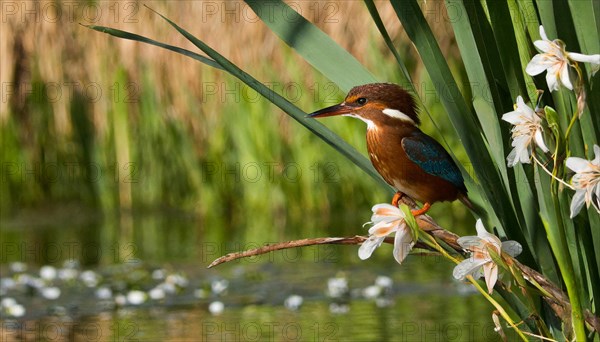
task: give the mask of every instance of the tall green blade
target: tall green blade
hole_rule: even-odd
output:
[[[502,67],[508,88],[507,90],[510,94],[510,99],[516,99],[518,95],[526,94],[526,86],[522,68],[518,54],[513,53],[518,50],[517,42],[508,4],[504,1],[498,1],[490,0],[486,2],[490,18],[490,22],[496,44],[498,49]]]
[[[508,185],[508,180],[504,148],[507,144],[500,131],[500,123],[497,113],[503,113],[509,111],[512,106],[512,102],[506,102],[507,97],[500,94],[499,85],[506,87],[506,79],[502,71],[501,64],[498,57],[499,53],[494,44],[494,39],[480,3],[470,1],[464,2],[460,0],[446,0],[447,6],[466,14],[455,20],[451,21],[471,86],[473,97],[472,101],[480,100],[487,102],[495,110],[477,110],[476,112],[487,142],[490,146],[490,150],[503,177],[504,183]]]
[[[355,86],[368,83],[373,83],[377,81],[373,75],[350,54],[341,47],[326,34],[282,1],[266,1],[248,0],[246,2],[269,28],[286,43],[293,48],[309,63],[346,92]]]
[[[196,53],[188,50],[163,43],[157,41],[146,37],[129,32],[125,31],[102,26],[90,25],[85,25],[81,24],[82,26],[104,33],[120,38],[130,40],[136,41],[153,45],[182,54],[183,55],[197,60],[203,63],[218,69],[223,69],[220,65],[211,59]]]
[[[398,51],[395,47],[390,36],[386,29],[384,24],[373,0],[364,0],[365,4],[384,41],[386,45],[390,51],[394,56],[402,72],[401,74],[402,78],[400,84],[411,91],[416,96],[417,92],[412,82],[411,76],[402,59]]]

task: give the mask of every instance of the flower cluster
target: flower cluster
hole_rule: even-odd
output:
[[[530,75],[534,76],[546,71],[546,80],[550,91],[557,91],[561,85],[570,90],[574,89],[570,74],[572,68],[578,69],[577,62],[583,62],[600,65],[600,54],[588,55],[566,51],[564,42],[557,39],[551,41],[546,34],[544,28],[540,25],[539,32],[542,39],[534,42],[535,47],[541,52],[533,57],[526,67],[526,72]],[[519,163],[524,164],[529,163],[536,147],[545,153],[549,151],[543,137],[542,118],[530,107],[526,105],[522,97],[518,95],[514,111],[504,114],[502,119],[512,124],[512,150],[507,157],[507,166],[512,167]],[[572,180],[573,187],[576,191],[571,204],[571,218],[577,215],[585,202],[588,209],[592,204],[600,213],[600,152],[594,147],[596,158],[592,161],[574,157],[568,158],[565,165],[576,173]],[[578,108],[580,113],[584,110],[580,100],[585,98],[584,91],[580,90],[578,97]]]
[[[537,157],[536,151],[546,154],[542,159],[549,160],[550,149],[544,140],[545,128],[555,134],[557,143],[550,146],[561,152],[561,143],[568,140],[569,133],[577,117],[574,115],[569,126],[564,135],[552,125],[556,120],[554,111],[548,110],[544,113],[527,105],[522,96],[518,96],[513,111],[504,114],[501,119],[511,124],[512,149],[506,159],[508,167],[514,167],[518,164],[530,164],[532,159],[554,178],[575,191],[570,208],[570,218],[577,216],[585,204],[588,209],[592,205],[600,214],[600,146],[594,145],[594,159],[590,161],[579,157],[568,157],[564,165],[574,173],[570,185],[557,177],[554,172],[548,171],[543,163]],[[586,55],[567,51],[563,42],[557,39],[551,41],[547,36],[543,26],[539,26],[540,39],[533,42],[539,53],[534,56],[528,64],[525,71],[532,76],[546,72],[546,81],[551,92],[557,91],[562,87],[575,92],[577,100],[577,108],[580,115],[585,107],[585,92],[578,63],[582,62],[600,65],[600,55]],[[501,241],[496,235],[489,233],[480,219],[476,223],[477,235],[460,237],[456,241],[461,248],[470,255],[454,268],[453,275],[456,279],[463,280],[471,275],[474,279],[485,278],[487,292],[491,294],[500,276],[500,268],[511,268],[510,259],[522,253],[523,247],[516,241]],[[406,221],[406,214],[400,208],[387,204],[373,205],[368,238],[363,242],[358,251],[359,258],[364,260],[370,257],[376,248],[380,246],[390,234],[395,234],[393,256],[400,265],[416,243],[416,239]],[[556,164],[562,159],[552,154],[552,158]],[[549,123],[545,123],[547,115]],[[577,80],[571,77],[577,75]]]
[[[533,147],[531,142],[535,141],[535,143],[542,151],[547,152],[549,151],[543,139],[542,133],[541,120],[534,110],[525,104],[522,97],[518,96],[514,111],[504,114],[502,119],[514,125],[511,131],[513,140],[512,145],[514,148],[507,157],[508,166],[512,167],[519,163],[529,163]]]
[[[498,266],[493,260],[490,254],[490,249],[494,251],[496,254],[500,255],[504,252],[514,258],[522,252],[522,247],[517,241],[507,241],[501,242],[498,237],[486,231],[480,218],[476,224],[477,236],[470,236],[460,237],[457,241],[460,246],[467,251],[471,252],[472,256],[458,264],[453,271],[453,275],[456,279],[463,280],[466,276],[470,275],[477,279],[483,276],[485,280],[490,295],[498,278]]]
[[[466,276],[470,275],[477,279],[484,276],[490,294],[498,278],[498,266],[491,257],[490,249],[501,256],[503,252],[513,257],[519,255],[522,250],[521,245],[515,241],[509,241],[501,242],[498,237],[486,231],[481,220],[476,223],[477,236],[467,236],[459,238],[456,242],[466,251],[472,253],[471,257],[466,259],[456,266],[452,275],[457,279],[463,280]],[[397,207],[387,204],[378,204],[372,207],[373,214],[370,223],[374,225],[369,229],[369,237],[360,247],[358,253],[360,259],[364,260],[370,257],[375,249],[380,246],[388,235],[395,233],[393,256],[400,265],[415,244],[414,239],[405,221],[405,214]]]
[[[533,77],[547,70],[546,79],[550,91],[555,91],[559,89],[560,83],[569,90],[573,90],[573,86],[569,76],[570,71],[569,66],[577,62],[585,62],[593,64],[600,64],[600,54],[590,55],[568,52],[565,49],[565,45],[562,41],[558,39],[551,41],[548,38],[542,25],[538,30],[542,39],[534,42],[535,47],[542,52],[535,55],[526,67],[526,72]]]

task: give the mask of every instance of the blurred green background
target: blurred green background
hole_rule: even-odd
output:
[[[84,23],[112,26],[192,49],[189,44],[138,2],[130,2],[65,4],[16,2],[16,8],[4,5],[2,74],[3,94],[1,121],[2,143],[2,223],[6,226],[30,217],[30,211],[43,210],[44,216],[66,208],[89,211],[107,216],[130,215],[132,211],[176,211],[201,218],[217,235],[245,226],[235,237],[256,241],[319,235],[361,233],[360,224],[368,218],[371,205],[388,200],[389,194],[330,148],[238,80],[186,58],[152,47],[104,36],[77,24]],[[176,5],[152,1],[149,5],[182,25],[307,112],[335,103],[345,96],[336,86],[316,72],[268,30],[243,3],[190,1]],[[382,81],[394,82],[399,72],[370,20],[346,20],[367,14],[361,2],[296,3],[301,12],[352,53]],[[459,149],[427,76],[417,62],[391,10],[387,12],[390,31],[408,62],[428,109],[450,146]],[[362,122],[336,118],[324,122],[361,151],[365,151],[365,129]],[[451,61],[458,57],[441,2],[430,3],[432,25],[440,34],[440,42]],[[434,209],[442,225],[459,226],[466,213],[458,203],[451,211],[442,203]],[[442,139],[430,120],[425,116],[423,130]],[[302,222],[302,232],[288,229]],[[25,11],[38,8],[36,14]]]
[[[196,51],[193,46],[142,5],[146,4],[190,31],[308,113],[342,100],[345,94],[307,64],[265,27],[243,2],[183,1],[151,1],[3,2],[0,36],[2,100],[0,104],[0,162],[2,166],[0,189],[1,264],[23,262],[34,267],[76,259],[86,268],[141,261],[200,270],[221,254],[270,242],[312,237],[367,234],[362,224],[370,219],[372,204],[390,201],[391,193],[237,79],[187,58],[158,48],[110,37],[85,28],[78,23],[111,26]],[[380,37],[363,3],[356,1],[307,2],[292,2],[293,7],[349,51],[381,81],[395,82],[400,71]],[[467,159],[427,75],[387,1],[377,3],[389,31],[407,64],[426,107],[421,110],[424,132],[445,141],[461,161]],[[423,9],[458,80],[466,79],[443,1],[426,1]],[[336,255],[326,274],[332,275],[349,266],[370,268],[380,261],[387,272],[398,272],[388,249],[375,254],[370,262],[358,264],[355,246],[328,248]],[[442,225],[460,233],[473,232],[473,219],[459,203],[439,203],[429,212]],[[366,152],[364,123],[346,117],[322,121],[360,151]],[[426,283],[432,281],[420,262],[402,276]],[[206,274],[232,274],[234,268],[225,265]],[[449,272],[441,272],[435,281],[450,283]],[[299,257],[310,264],[318,262],[310,252]],[[485,312],[489,311],[479,298],[473,299]],[[467,315],[482,319],[475,310]],[[426,306],[424,313],[440,310]]]

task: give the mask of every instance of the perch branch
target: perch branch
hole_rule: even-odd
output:
[[[213,261],[208,267],[209,268],[234,260],[269,253],[278,250],[325,244],[340,244],[355,245],[362,244],[367,238],[363,236],[355,236],[353,237],[336,237],[314,238],[303,239],[284,242],[266,245],[261,247],[244,251],[229,253]]]

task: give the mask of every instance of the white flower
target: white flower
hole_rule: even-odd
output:
[[[536,54],[528,64],[525,71],[530,75],[535,76],[547,70],[546,80],[550,91],[559,90],[559,83],[569,89],[573,91],[573,87],[569,77],[569,66],[572,62],[586,62],[594,64],[600,64],[600,54],[592,55],[585,55],[577,53],[567,52],[563,42],[558,39],[551,41],[548,38],[542,25],[539,29],[542,40],[536,40],[534,44],[542,53]]]
[[[379,247],[388,235],[395,232],[394,250],[393,253],[394,257],[400,265],[415,244],[415,242],[408,227],[405,222],[405,217],[404,212],[397,207],[387,204],[378,204],[372,207],[373,214],[370,222],[374,224],[369,230],[370,237],[360,246],[358,253],[360,259],[365,260],[371,256],[375,248]]]
[[[40,289],[40,291],[41,295],[46,299],[52,300],[56,299],[61,296],[61,292],[60,288],[56,287],[44,287]]]
[[[332,298],[340,298],[344,296],[349,293],[348,282],[345,277],[336,277],[334,278],[329,278],[328,281],[327,295]]]
[[[303,303],[303,297],[294,294],[285,299],[284,304],[284,306],[288,309],[293,311],[297,311],[301,306]]]
[[[575,217],[580,211],[585,201],[587,209],[592,204],[600,214],[600,148],[598,145],[594,145],[595,158],[591,161],[576,157],[569,157],[566,161],[566,166],[573,171],[577,173],[572,177],[572,183],[576,191],[571,203],[571,218]]]
[[[477,236],[468,236],[462,237],[457,240],[458,244],[466,250],[472,252],[471,257],[464,260],[454,268],[453,275],[456,279],[463,280],[466,276],[471,275],[476,279],[484,275],[488,291],[491,295],[494,286],[498,278],[498,266],[491,257],[488,249],[491,248],[500,256],[503,251],[514,257],[522,252],[522,247],[517,241],[509,241],[501,242],[498,237],[486,231],[480,218],[476,224]]]
[[[208,309],[211,314],[217,316],[223,313],[225,306],[221,301],[215,301],[210,303]]]
[[[39,273],[41,278],[47,281],[51,281],[55,279],[57,277],[57,273],[58,273],[55,267],[47,265],[43,265],[40,269]]]
[[[158,286],[157,286],[153,288],[148,292],[148,296],[152,299],[155,300],[159,300],[164,299],[166,294],[164,289],[162,287]]]
[[[148,296],[145,292],[138,290],[132,290],[127,293],[127,298],[126,296],[127,303],[134,305],[139,305],[145,302],[146,301]]]
[[[96,297],[100,299],[108,299],[112,297],[112,290],[108,287],[104,286],[96,289],[95,294]]]
[[[507,158],[507,163],[509,167],[513,167],[518,163],[530,163],[530,157],[532,148],[531,144],[533,140],[544,152],[550,151],[545,144],[542,135],[541,119],[536,114],[533,109],[525,104],[522,97],[518,96],[515,110],[502,115],[502,119],[514,125],[511,131],[513,140],[511,146],[515,148],[510,152]]]

